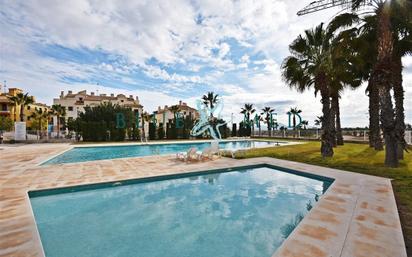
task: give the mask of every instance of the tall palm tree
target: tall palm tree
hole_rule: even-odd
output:
[[[218,101],[218,99],[217,99],[219,95],[214,93],[215,92],[208,92],[208,93],[202,96],[203,103],[207,106],[208,106],[212,111],[215,106],[215,105]],[[211,111],[210,116],[213,117],[213,112],[212,113]]]
[[[261,134],[261,123],[263,120],[262,116],[257,114],[256,113],[255,120],[256,126],[258,127],[259,133],[259,137]]]
[[[20,121],[23,122],[24,122],[24,108],[30,104],[34,103],[34,101],[33,97],[28,95],[28,93],[24,94],[23,93],[19,93],[14,96],[9,97],[9,99],[13,102],[15,106],[14,121],[18,120],[17,119],[16,114],[17,107],[20,106]]]
[[[316,93],[320,92],[321,96],[322,110],[324,121],[322,122],[321,153],[323,157],[329,157],[333,156],[333,142],[332,125],[330,107],[330,93],[329,88],[331,68],[331,52],[333,36],[333,31],[329,28],[324,28],[323,23],[311,30],[306,30],[304,35],[299,35],[292,43],[289,47],[292,55],[285,59],[282,65],[283,74],[283,79],[287,82],[290,87],[295,88],[300,92],[302,92],[309,88],[314,87]]]
[[[392,7],[396,9],[392,13],[391,20],[392,26],[395,32],[394,35],[394,42],[392,70],[392,78],[395,106],[395,130],[397,131],[398,143],[398,159],[404,159],[404,150],[406,149],[407,145],[405,141],[405,127],[406,129],[404,110],[404,95],[402,71],[403,70],[402,57],[408,55],[412,55],[412,2],[410,1],[401,6],[399,4]],[[399,7],[403,7],[400,10]]]
[[[264,107],[262,110],[262,111],[261,115],[265,115],[265,120],[267,125],[269,136],[271,136],[271,128],[272,130],[271,117],[272,115],[275,110],[270,107]]]
[[[317,116],[317,119],[314,120],[314,125],[317,126],[322,126],[323,118],[323,116]]]
[[[61,120],[65,118],[66,114],[66,108],[60,104],[54,104],[53,106],[52,104],[51,113],[52,115],[56,116],[57,122],[57,136],[59,139],[60,135],[60,133],[61,127],[60,129]]]
[[[180,111],[180,107],[177,105],[173,105],[175,106],[172,106],[168,109],[173,113],[174,119],[175,124],[176,126],[177,118],[177,113],[181,112]]]
[[[256,111],[253,106],[253,104],[249,104],[247,103],[243,105],[245,106],[241,108],[241,113],[245,115],[245,119],[247,122],[247,124],[246,124],[248,128],[252,128],[253,131],[253,122],[250,118],[252,114]]]
[[[297,124],[296,123],[296,116],[299,115],[300,112],[301,114],[302,110],[301,110],[296,107],[292,108],[288,111],[288,114],[292,115],[292,123],[293,129],[295,129]]]
[[[402,131],[404,130],[403,97],[403,90],[399,73],[402,68],[399,62],[399,55],[402,55],[396,45],[400,36],[409,37],[410,35],[412,5],[411,1],[389,0],[372,1],[375,4],[374,15],[369,17],[369,21],[375,19],[375,25],[370,27],[376,40],[367,42],[370,45],[374,45],[375,55],[371,55],[366,59],[372,59],[373,63],[371,64],[369,84],[368,88],[370,99],[370,117],[371,141],[376,141],[379,145],[379,136],[376,115],[380,110],[380,120],[385,142],[385,166],[398,167],[398,158],[402,158],[404,144]],[[368,0],[352,0],[352,9],[356,11]],[[395,106],[395,110],[392,102],[391,89],[394,89]],[[357,19],[365,23],[366,19]],[[402,34],[402,30],[407,33]],[[381,148],[378,144],[376,148]],[[370,57],[376,56],[376,59]],[[406,42],[410,41],[410,37]],[[398,72],[396,76],[396,69]],[[373,145],[373,142],[369,144]]]
[[[151,115],[150,114],[146,112],[142,112],[141,116],[142,124],[142,138],[146,138],[145,129],[145,122],[150,122],[151,119]]]
[[[37,136],[39,139],[39,133],[43,128],[43,121],[46,121],[46,126],[50,115],[47,111],[43,111],[42,109],[36,109],[31,115],[30,117],[34,119],[38,124],[37,125]]]
[[[304,130],[306,130],[308,125],[309,125],[309,122],[306,120],[302,120],[301,122],[301,126],[302,125]]]

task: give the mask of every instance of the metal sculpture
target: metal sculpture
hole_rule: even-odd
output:
[[[191,131],[191,136],[197,136],[201,135],[207,131],[208,131],[212,138],[219,140],[221,139],[221,134],[219,128],[227,124],[224,122],[220,123],[220,114],[223,109],[223,101],[218,101],[215,106],[211,108],[199,100],[196,103],[197,109],[200,115],[198,122],[194,126]]]

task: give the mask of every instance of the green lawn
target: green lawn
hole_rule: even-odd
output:
[[[412,152],[405,154],[405,160],[401,161],[399,168],[388,168],[384,167],[384,152],[371,149],[367,144],[361,144],[347,143],[343,146],[336,147],[333,158],[327,159],[323,159],[320,154],[320,142],[308,142],[304,144],[278,147],[274,148],[264,148],[247,150],[241,153],[237,158],[248,158],[265,156],[323,166],[350,171],[384,177],[392,179],[392,183],[401,219],[408,255],[412,256]]]

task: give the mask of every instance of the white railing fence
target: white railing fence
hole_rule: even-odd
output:
[[[321,129],[311,129],[289,130],[276,130],[272,131],[255,129],[252,134],[255,137],[264,137],[287,138],[311,139],[319,139],[322,133]],[[369,139],[369,130],[342,130],[342,134],[345,141],[354,141],[367,142]],[[407,144],[412,145],[412,130],[405,130],[405,140]]]

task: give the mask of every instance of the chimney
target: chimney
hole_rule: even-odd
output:
[[[72,94],[72,91],[70,90],[69,89],[68,94]]]
[[[100,94],[100,96],[105,97],[107,95],[105,94]]]
[[[133,95],[129,95],[129,98],[133,99]]]
[[[169,108],[168,107],[166,104],[164,107],[165,110]]]
[[[113,92],[112,94],[110,94],[111,97],[115,97],[114,96]]]
[[[95,95],[94,92],[91,92],[91,96],[94,96]]]
[[[137,95],[136,97],[136,101],[139,101],[139,99]]]
[[[61,91],[60,98],[63,98],[64,96],[64,91]]]
[[[158,111],[160,112],[161,111],[161,107],[159,105],[158,107]]]
[[[182,100],[180,100],[179,103],[179,105],[182,105]]]

